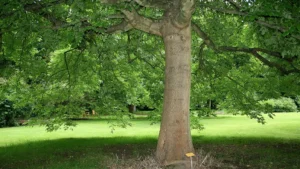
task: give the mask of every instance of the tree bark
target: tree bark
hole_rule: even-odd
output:
[[[175,165],[175,168],[189,168],[190,160],[186,157],[186,153],[194,152],[191,135],[190,128],[189,112],[190,102],[191,74],[191,17],[194,10],[194,0],[166,0],[162,1],[156,0],[151,1],[141,0],[134,0],[142,6],[152,6],[157,7],[163,2],[164,9],[166,9],[164,15],[161,20],[153,20],[140,15],[139,13],[135,11],[121,10],[126,19],[120,24],[114,26],[109,29],[108,32],[115,32],[119,30],[139,29],[140,30],[152,34],[163,37],[165,48],[166,57],[165,78],[164,98],[162,119],[157,147],[156,156],[159,162],[163,165]],[[100,0],[103,2],[115,3],[122,0]]]
[[[156,154],[158,160],[164,165],[170,165],[174,164],[178,166],[178,164],[185,165],[189,159],[187,158],[185,154],[190,152],[194,152],[190,130],[189,110],[190,102],[191,71],[191,24],[189,24],[183,28],[179,28],[170,21],[165,21],[162,31],[165,47],[166,57],[165,78],[164,99],[162,119],[159,136]]]
[[[128,104],[128,109],[130,113],[132,113],[136,112],[136,106],[132,104],[130,104],[129,106]]]

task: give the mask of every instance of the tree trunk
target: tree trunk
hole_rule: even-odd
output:
[[[136,112],[136,106],[132,104],[130,104],[129,106],[128,104],[128,109],[130,113],[132,113]]]
[[[157,158],[163,165],[184,164],[189,160],[185,154],[190,152],[194,152],[191,136],[190,129],[189,111],[190,101],[191,68],[191,28],[190,24],[184,28],[178,28],[170,21],[165,21],[162,33],[164,41],[166,56],[165,78],[164,99],[163,112],[156,154]]]

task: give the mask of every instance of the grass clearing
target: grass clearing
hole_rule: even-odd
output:
[[[137,119],[132,122],[133,126],[126,129],[118,129],[112,134],[106,120],[96,120],[78,121],[78,126],[71,130],[61,130],[49,133],[45,131],[45,128],[37,126],[31,127],[24,127],[4,128],[0,129],[0,169],[19,168],[111,168],[114,166],[123,166],[124,161],[134,161],[131,163],[138,163],[143,157],[154,154],[160,124],[150,125],[150,122],[144,119]],[[233,116],[225,115],[214,118],[208,118],[201,120],[205,126],[205,130],[200,132],[192,131],[195,148],[199,150],[202,149],[224,163],[232,165],[238,168],[300,168],[300,128],[300,113],[289,113],[287,114],[277,114],[274,120],[267,120],[267,124],[263,125],[259,124],[255,121],[242,116]]]

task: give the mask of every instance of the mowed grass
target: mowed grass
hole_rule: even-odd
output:
[[[46,132],[44,127],[35,126],[33,127],[24,127],[4,128],[0,129],[0,169],[21,168],[112,168],[123,161],[135,159],[138,161],[144,156],[153,154],[155,150],[159,128],[159,124],[151,125],[149,121],[145,119],[132,120],[132,126],[125,129],[118,128],[112,133],[106,120],[98,120],[78,121],[78,126],[70,130],[61,130],[54,132]],[[258,124],[256,121],[243,116],[236,116],[224,115],[214,118],[205,118],[200,121],[205,125],[205,130],[200,132],[192,131],[195,148],[204,150],[205,152],[209,153],[221,162],[237,168],[300,168],[300,113],[287,113],[283,114],[276,114],[275,119],[268,119],[265,125]]]
[[[101,138],[124,137],[138,137],[136,138],[145,137],[152,137],[157,138],[159,129],[159,124],[151,125],[149,121],[145,119],[137,119],[131,121],[132,127],[128,126],[127,128],[116,128],[112,133],[111,127],[110,127],[112,123],[108,123],[107,120],[80,120],[76,122],[77,126],[67,130],[61,129],[57,131],[51,132],[46,132],[45,127],[39,126],[33,126],[35,127],[30,126],[9,128],[4,128],[0,129],[1,140],[0,141],[0,146],[7,146],[15,144],[30,142],[34,141],[53,140],[65,138]]]
[[[275,138],[287,140],[294,139],[300,140],[300,113],[276,113],[274,119],[266,118],[267,123],[263,125],[258,123],[255,119],[250,119],[244,116],[229,116],[223,115],[216,118],[207,118],[202,120],[201,123],[205,125],[205,130],[201,131],[200,135],[207,137],[209,136],[218,137],[216,136],[227,137],[247,137],[270,138]],[[197,134],[194,132],[195,136]]]

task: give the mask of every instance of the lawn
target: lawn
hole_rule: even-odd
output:
[[[145,119],[137,119],[132,121],[133,126],[126,129],[118,128],[112,133],[106,120],[96,120],[78,121],[78,126],[69,131],[61,130],[49,133],[45,131],[45,128],[39,126],[29,127],[24,127],[4,128],[0,129],[0,169],[19,168],[112,168],[122,168],[119,166],[126,166],[126,162],[136,163],[141,161],[146,156],[152,155],[155,149],[159,128],[159,124],[151,125],[149,121]],[[300,127],[300,113],[288,113],[284,114],[276,114],[275,119],[268,119],[265,125],[258,124],[255,120],[242,116],[221,115],[215,118],[205,118],[201,120],[206,128],[202,132],[192,131],[195,148],[199,151],[211,154],[216,160],[231,167],[242,168],[300,168]]]

